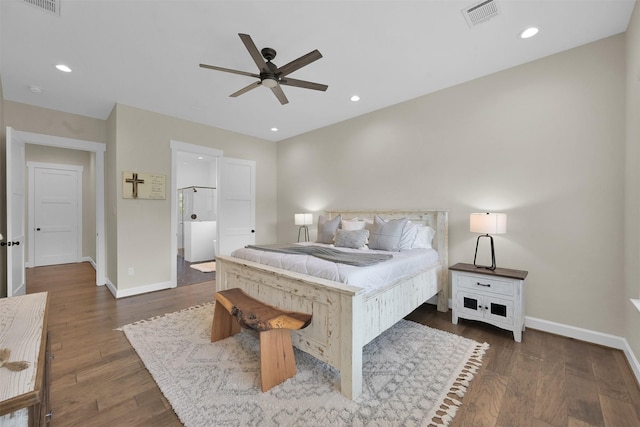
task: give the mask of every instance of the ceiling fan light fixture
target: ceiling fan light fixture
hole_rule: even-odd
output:
[[[277,86],[278,84],[277,80],[276,79],[271,77],[267,77],[262,80],[262,85],[268,88],[273,88]]]

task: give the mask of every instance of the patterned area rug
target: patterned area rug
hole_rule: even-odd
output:
[[[214,304],[208,304],[129,325],[121,328],[185,426],[422,426],[449,424],[471,379],[478,368],[488,345],[408,321],[402,320],[366,346],[363,353],[364,379],[363,394],[353,402],[339,393],[339,371],[296,349],[297,375],[265,393],[260,392],[259,341],[250,334],[242,333],[215,343],[209,343]]]

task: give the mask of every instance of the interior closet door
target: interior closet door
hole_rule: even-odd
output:
[[[219,217],[218,226],[219,236],[218,243],[220,255],[229,255],[236,249],[255,243],[255,162],[251,161],[222,157],[221,162],[219,194]]]
[[[34,266],[43,266],[79,262],[81,257],[82,233],[82,176],[83,168],[79,166],[52,165],[48,167],[29,162],[30,179],[29,183],[30,193],[30,203],[33,208],[32,221],[33,239],[30,239],[30,246],[33,242],[33,252],[30,250],[30,260]]]

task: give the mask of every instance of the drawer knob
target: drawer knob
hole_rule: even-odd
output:
[[[478,282],[477,283],[478,286],[487,287],[491,287],[491,284],[485,284]]]

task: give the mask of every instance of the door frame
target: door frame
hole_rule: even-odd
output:
[[[102,143],[22,131],[18,131],[8,127],[13,136],[22,139],[26,144],[30,144],[47,146],[93,152],[95,155],[95,181],[96,203],[96,257],[95,261],[96,277],[96,286],[102,286],[106,284],[105,245],[105,160],[106,144]],[[16,166],[19,166],[12,173],[16,173],[19,169],[23,174],[26,167],[26,164]],[[6,144],[10,144],[9,138]]]
[[[171,186],[170,190],[171,198],[171,248],[169,261],[171,266],[171,287],[177,287],[177,267],[178,239],[177,235],[178,219],[177,209],[178,207],[177,187],[178,153],[200,154],[205,156],[223,158],[223,151],[218,149],[183,142],[175,140],[170,140],[171,158]],[[220,166],[216,171],[216,182],[220,183]],[[216,227],[216,233],[219,233],[219,227]],[[219,245],[219,239],[216,235],[216,239]]]
[[[27,211],[28,221],[28,234],[27,238],[29,250],[29,261],[24,264],[28,267],[37,267],[35,252],[35,198],[35,173],[36,169],[53,169],[67,171],[71,171],[76,173],[77,187],[76,199],[77,203],[77,219],[76,226],[77,230],[76,245],[76,262],[80,262],[82,258],[83,226],[82,210],[83,174],[84,166],[63,164],[35,162],[36,161],[26,161],[29,179],[28,188],[28,207]]]

